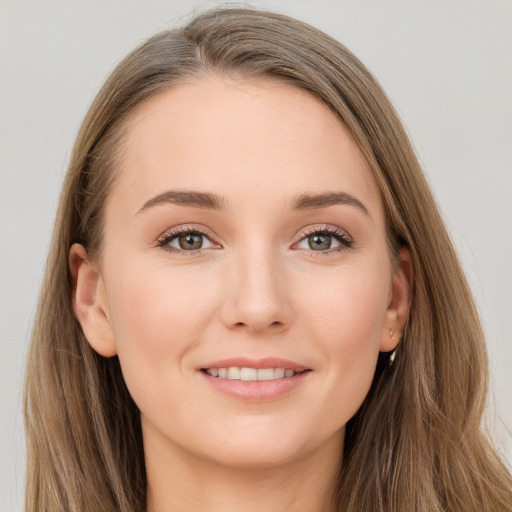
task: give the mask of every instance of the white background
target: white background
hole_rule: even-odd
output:
[[[287,13],[317,26],[343,42],[367,64],[388,91],[407,127],[443,211],[476,296],[488,336],[493,378],[489,417],[494,439],[508,462],[512,464],[512,314],[512,255],[511,250],[512,200],[512,2],[508,0],[371,1],[367,0],[268,0],[249,3]],[[181,23],[193,9],[215,4],[186,1],[78,0],[74,1],[24,0],[0,0],[0,512],[22,511],[24,468],[23,426],[20,406],[24,359],[41,280],[60,187],[76,132],[91,100],[113,65],[137,44],[158,31]]]

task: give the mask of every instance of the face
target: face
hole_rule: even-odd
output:
[[[393,350],[397,338],[406,315],[407,283],[401,268],[394,272],[390,263],[382,199],[372,174],[345,126],[316,98],[292,86],[264,80],[248,82],[212,78],[165,92],[141,106],[131,120],[116,184],[106,204],[104,240],[100,261],[88,264],[80,247],[72,248],[71,264],[76,281],[75,309],[91,346],[105,356],[118,355],[129,391],[141,411],[144,444],[231,466],[270,466],[285,463],[329,446],[341,448],[345,425],[361,405],[371,384],[379,351]]]

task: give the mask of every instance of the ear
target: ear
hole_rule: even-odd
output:
[[[89,260],[85,248],[79,244],[73,244],[70,250],[69,259],[69,264],[72,277],[73,288],[72,293],[73,309],[86,338],[93,349],[104,357],[111,357],[117,354],[116,346],[109,316],[107,299],[103,281],[97,266]]]
[[[413,279],[413,271],[411,258],[408,248],[402,247],[399,252],[399,262],[398,267],[393,276],[390,299],[383,324],[381,336],[380,352],[388,352],[394,350],[398,344],[402,336],[408,318],[412,293]]]

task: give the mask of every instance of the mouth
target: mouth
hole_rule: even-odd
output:
[[[312,369],[284,359],[269,357],[256,360],[242,357],[215,361],[198,368],[199,374],[204,376],[205,382],[213,389],[228,397],[247,403],[262,403],[284,398],[297,389],[301,389],[311,379],[307,376],[312,373]]]
[[[238,380],[247,382],[252,381],[268,381],[294,377],[295,375],[310,371],[309,369],[299,370],[281,367],[269,368],[239,367],[235,366],[226,367],[202,368],[201,371],[214,378],[233,380]]]

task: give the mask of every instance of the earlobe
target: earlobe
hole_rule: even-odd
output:
[[[388,352],[394,350],[400,341],[409,315],[412,294],[413,276],[412,260],[409,251],[406,247],[401,247],[399,254],[399,262],[398,267],[393,277],[391,295],[382,330],[380,352]]]
[[[73,286],[72,293],[73,309],[87,340],[93,349],[104,357],[111,357],[117,354],[116,346],[108,313],[106,296],[102,278],[96,265],[89,261],[85,248],[79,244],[73,244],[70,250],[69,263]]]

